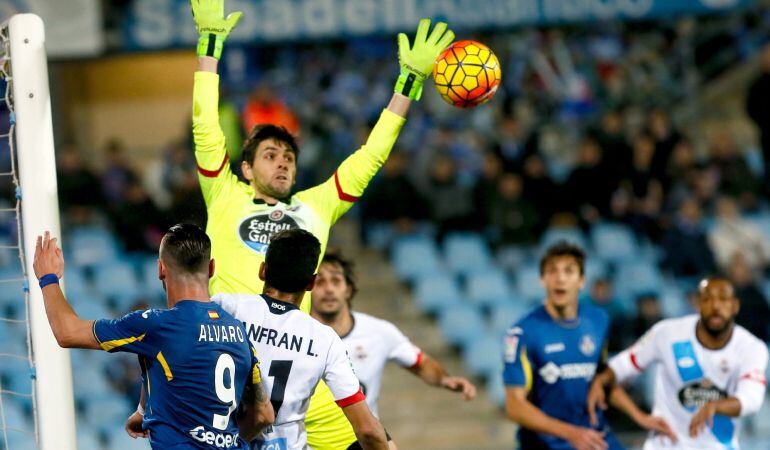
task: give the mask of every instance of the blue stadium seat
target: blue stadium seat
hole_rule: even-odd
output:
[[[113,261],[109,263],[100,264],[94,267],[94,280],[96,292],[106,298],[115,300],[120,302],[133,300],[141,294],[140,284],[132,265],[128,263],[119,261]]]
[[[585,263],[585,268],[586,288],[589,288],[598,279],[607,277],[609,272],[608,264],[600,258],[589,255]]]
[[[556,227],[547,229],[541,238],[538,250],[538,256],[543,254],[550,246],[560,241],[564,240],[570,243],[577,244],[585,250],[589,250],[588,242],[582,231],[576,227]]]
[[[505,388],[502,376],[502,372],[493,372],[488,374],[487,375],[487,385],[486,390],[492,404],[498,407],[503,407],[505,404]]]
[[[91,427],[77,426],[77,440],[78,450],[102,450],[102,446],[100,442],[98,436]]]
[[[468,372],[476,376],[490,376],[495,373],[501,376],[503,364],[502,359],[502,345],[503,339],[499,337],[488,334],[482,334],[468,344],[463,352],[463,358],[464,366]]]
[[[640,294],[647,293],[652,293],[659,294],[665,281],[660,271],[655,265],[645,261],[638,261],[634,262],[623,263],[618,266],[614,279],[616,292],[620,297],[624,297],[632,299]]]
[[[118,432],[113,433],[110,437],[110,448],[124,450],[150,450],[149,439],[133,439],[126,433],[122,429]]]
[[[64,276],[62,279],[66,295],[69,301],[74,304],[82,300],[87,299],[91,291],[91,288],[80,268],[73,266],[67,266],[65,269]]]
[[[90,365],[78,368],[77,376],[73,376],[73,386],[76,397],[82,400],[87,404],[115,395],[106,378],[105,374],[96,365]]]
[[[444,249],[446,265],[453,273],[460,275],[468,275],[488,271],[492,264],[492,255],[484,240],[480,235],[473,233],[452,233],[446,237],[444,244]]]
[[[442,335],[447,342],[453,345],[463,347],[485,331],[485,327],[482,315],[477,309],[470,305],[457,304],[459,305],[445,307],[440,310],[438,325]]]
[[[666,282],[660,291],[660,304],[664,317],[677,317],[686,314],[688,311],[686,293],[675,283]]]
[[[16,267],[11,266],[11,267],[0,269],[0,280],[9,280],[2,282],[0,290],[0,307],[8,305],[20,305],[23,311],[24,291],[25,282],[23,278],[24,277],[20,266]]]
[[[31,370],[29,362],[26,358],[22,359],[18,358],[2,357],[2,368],[1,372],[8,377],[8,384],[3,386],[3,388],[24,395],[30,395],[32,392],[32,385]]]
[[[423,313],[435,313],[440,309],[449,306],[461,303],[461,290],[455,279],[447,275],[439,275],[417,280],[414,292],[417,305]]]
[[[623,225],[607,223],[602,223],[594,226],[591,231],[591,239],[596,256],[608,262],[613,263],[628,261],[632,261],[638,258],[638,248],[636,239],[631,229]]]
[[[496,268],[491,268],[487,271],[482,273],[469,274],[465,284],[465,296],[476,305],[486,308],[506,303],[512,296],[512,292],[505,274],[500,270]]]
[[[107,433],[119,431],[124,435],[123,424],[135,408],[130,406],[126,399],[117,393],[97,399],[93,399],[87,403],[85,414],[86,421],[94,426],[96,430]]]
[[[90,266],[94,266],[115,259],[118,252],[118,245],[113,235],[106,229],[99,227],[81,227],[73,230],[70,235],[69,240],[69,246],[65,249],[73,262],[79,267]]]
[[[497,264],[507,271],[512,272],[516,271],[522,266],[529,263],[531,259],[532,248],[521,246],[504,246],[497,251],[496,256]]]
[[[545,292],[541,285],[539,268],[533,265],[525,267],[516,272],[517,284],[517,289],[522,301],[528,304],[537,301],[542,300]]]
[[[145,258],[141,264],[141,270],[143,281],[143,293],[148,296],[159,297],[165,300],[165,293],[162,282],[158,278],[158,272],[157,257],[153,257],[149,258]]]
[[[490,331],[493,336],[498,336],[502,339],[506,331],[529,311],[529,307],[519,302],[511,302],[505,305],[501,305],[492,310],[490,314]]]
[[[394,244],[392,258],[392,262],[399,279],[406,281],[413,281],[422,277],[434,276],[441,273],[441,266],[438,251],[434,242],[428,238],[420,237],[405,237],[397,240]]]

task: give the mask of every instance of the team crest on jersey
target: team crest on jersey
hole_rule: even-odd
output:
[[[582,336],[579,346],[580,351],[586,356],[589,356],[593,355],[596,349],[596,345],[590,335],[587,334]]]
[[[729,397],[727,393],[713,384],[710,379],[702,379],[687,384],[682,387],[678,394],[679,400],[683,407],[689,411],[694,411],[698,409],[708,402],[721,400]]]
[[[250,248],[258,253],[265,254],[273,234],[290,229],[301,228],[295,218],[281,210],[274,210],[268,213],[267,212],[250,216],[243,220],[240,225],[238,230],[241,240]]]
[[[357,345],[355,349],[354,350],[354,357],[358,360],[363,360],[367,358],[368,354],[365,349],[362,345]]]

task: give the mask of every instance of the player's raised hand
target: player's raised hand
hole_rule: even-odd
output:
[[[207,56],[220,59],[224,42],[241,17],[243,13],[239,11],[231,13],[226,17],[224,15],[224,0],[190,0],[191,8],[199,35],[198,47],[197,48],[198,56],[202,57]]]
[[[576,450],[605,450],[609,448],[604,438],[605,433],[588,428],[580,427],[574,427],[573,431],[567,440]]]
[[[419,100],[421,96],[423,83],[432,72],[436,60],[439,55],[454,39],[454,33],[447,29],[447,24],[443,22],[437,23],[430,34],[429,32],[431,23],[430,19],[422,19],[419,24],[415,38],[411,46],[407,35],[403,33],[398,34],[398,48],[401,71],[397,82],[394,91],[404,95],[413,100]]]
[[[57,238],[50,238],[50,232],[46,231],[43,236],[38,235],[33,263],[33,269],[38,279],[48,274],[55,274],[58,278],[62,278],[64,269],[64,260],[62,252],[57,243]]]
[[[476,396],[477,392],[475,385],[468,380],[462,377],[458,377],[446,376],[441,381],[441,385],[445,388],[452,391],[462,393],[463,399],[467,401],[473,400]]]
[[[707,402],[694,415],[689,427],[690,436],[694,438],[701,432],[713,427],[713,418],[716,412],[716,404],[712,402]]]
[[[590,386],[587,399],[587,407],[591,425],[594,426],[598,426],[599,422],[596,413],[596,407],[600,408],[603,410],[607,410],[605,387],[598,379],[595,379]]]
[[[667,437],[673,444],[677,443],[678,439],[676,434],[667,422],[663,418],[649,414],[645,414],[634,421],[642,428],[657,434]]]
[[[135,439],[138,438],[149,438],[149,431],[142,429],[143,416],[136,410],[127,420],[125,425],[125,429],[129,436]]]

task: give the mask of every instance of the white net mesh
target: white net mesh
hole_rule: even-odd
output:
[[[22,248],[21,205],[21,192],[17,175],[14,142],[15,117],[12,90],[10,43],[7,26],[5,23],[0,30],[0,92],[4,96],[0,106],[0,429],[2,433],[0,441],[0,450],[36,449],[37,443],[34,385],[35,374],[29,324],[29,286],[26,280],[24,253]]]

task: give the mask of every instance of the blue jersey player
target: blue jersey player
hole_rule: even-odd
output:
[[[506,386],[506,411],[509,418],[520,425],[518,435],[519,447],[523,450],[557,449],[598,450],[623,448],[609,431],[602,415],[592,426],[586,405],[588,389],[599,365],[603,363],[605,342],[608,337],[608,316],[600,309],[584,304],[578,304],[578,294],[584,283],[584,267],[585,255],[581,248],[561,241],[547,250],[540,263],[541,282],[546,292],[544,304],[535,308],[516,323],[507,333],[505,340],[505,355],[504,382]]]
[[[159,276],[167,292],[168,309],[137,311],[115,320],[86,321],[79,318],[68,304],[58,284],[64,268],[63,254],[47,231],[44,238],[39,236],[33,265],[43,293],[46,312],[54,335],[60,346],[136,353],[141,365],[144,391],[147,395],[144,404],[135,415],[144,414],[141,425],[134,423],[134,435],[148,436],[153,449],[235,449],[248,448],[247,442],[274,419],[272,407],[262,388],[256,352],[249,342],[243,325],[209,299],[208,284],[215,264],[210,258],[211,243],[204,231],[193,225],[175,225],[167,232],[161,244],[159,262]]]

